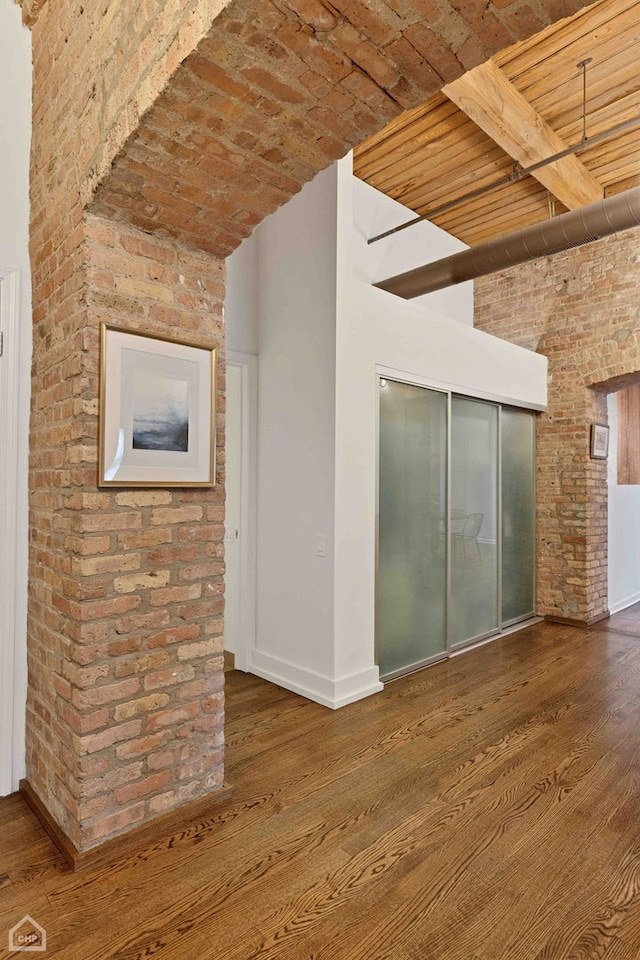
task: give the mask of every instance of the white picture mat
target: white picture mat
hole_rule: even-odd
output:
[[[212,350],[138,335],[106,327],[103,340],[102,391],[102,441],[103,445],[100,482],[105,485],[181,485],[213,483],[213,437],[214,425],[212,415],[213,368]],[[133,385],[137,372],[155,375],[160,379],[186,381],[188,386],[189,418],[189,451],[134,449],[132,444],[133,422]]]

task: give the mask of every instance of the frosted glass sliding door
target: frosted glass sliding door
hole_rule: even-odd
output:
[[[500,633],[502,629],[534,614],[534,417],[529,411],[390,380],[380,380],[378,567],[376,589],[376,645],[381,677],[389,678],[445,656],[454,650]]]
[[[451,550],[450,637],[453,648],[498,631],[500,626],[499,583],[500,558],[499,553],[499,493],[498,459],[499,406],[453,395],[451,411]]]
[[[378,662],[381,675],[388,676],[446,653],[446,567],[447,415],[448,399],[445,393],[387,380],[380,380],[378,570],[376,597],[376,635]]]
[[[501,414],[502,434],[502,625],[508,625],[534,613],[534,417],[526,411],[504,407]]]

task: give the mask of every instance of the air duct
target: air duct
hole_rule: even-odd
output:
[[[404,298],[411,299],[440,289],[583,244],[620,232],[640,224],[640,186],[630,190],[545,221],[517,232],[376,283],[376,287]]]

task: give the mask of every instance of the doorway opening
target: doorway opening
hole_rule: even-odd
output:
[[[245,672],[250,669],[255,641],[256,619],[256,496],[257,468],[256,459],[257,357],[230,351],[227,356],[226,377],[225,464],[225,488],[226,498],[224,544],[225,562],[225,615],[224,638],[225,669],[235,669]]]

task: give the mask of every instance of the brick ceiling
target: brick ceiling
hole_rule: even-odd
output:
[[[114,164],[109,177],[99,188],[91,208],[100,215],[128,221],[144,230],[172,237],[221,257],[228,256],[264,217],[278,208],[318,172],[407,108],[415,107],[440,88],[506,46],[583,7],[583,0],[385,0],[235,0],[216,19],[208,36],[184,62]]]

